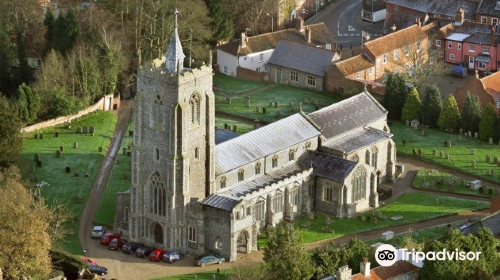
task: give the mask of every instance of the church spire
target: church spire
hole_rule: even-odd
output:
[[[171,73],[174,73],[182,70],[185,56],[183,52],[181,42],[179,38],[178,31],[178,24],[177,20],[179,12],[176,8],[175,13],[175,20],[174,31],[171,38],[166,55],[166,70]]]

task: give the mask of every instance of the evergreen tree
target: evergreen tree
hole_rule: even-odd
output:
[[[14,59],[13,52],[13,46],[4,28],[0,24],[0,91],[6,94],[10,93],[12,82],[11,65],[12,67]]]
[[[213,20],[212,25],[213,34],[212,38],[213,42],[211,43],[216,43],[219,41],[227,41],[231,39],[234,35],[235,31],[234,17],[227,6],[223,4],[221,0],[206,0],[207,7]]]
[[[481,140],[483,140],[488,141],[491,136],[492,139],[495,135],[495,126],[497,119],[493,105],[491,102],[488,102],[483,112],[479,126],[479,136]]]
[[[292,224],[286,224],[278,227],[274,232],[270,232],[268,242],[268,246],[265,250],[264,255],[264,260],[268,266],[268,271],[272,279],[284,279],[295,280],[310,279],[313,274],[313,268],[309,258],[304,249],[298,233],[294,228]]]
[[[498,118],[497,119],[495,129],[495,141],[500,141],[500,117]]]
[[[75,14],[71,8],[65,15],[60,15],[55,22],[54,27],[54,31],[52,39],[52,47],[62,54],[67,54],[74,46],[79,35],[79,26],[78,21]]]
[[[479,99],[476,95],[472,95],[468,92],[465,100],[464,105],[461,116],[461,123],[460,127],[465,131],[478,132],[479,128],[479,124],[481,120],[481,104]]]
[[[45,15],[44,24],[47,30],[45,36],[46,43],[45,54],[47,54],[53,46],[52,44],[53,40],[55,24],[56,21],[51,9],[47,9],[47,11]]]
[[[388,115],[390,119],[401,119],[401,114],[402,108],[406,100],[408,93],[408,87],[405,80],[403,76],[399,74],[389,74],[386,85],[386,89],[383,102],[385,107],[388,111]]]
[[[402,109],[401,117],[401,121],[404,123],[406,120],[410,120],[419,119],[420,115],[420,112],[422,105],[417,89],[414,86],[407,97]]]
[[[25,40],[24,35],[18,31],[17,36],[17,57],[19,61],[19,73],[17,84],[26,83],[30,81],[31,79],[31,70],[28,64],[26,53]]]
[[[460,123],[460,112],[459,112],[457,103],[453,95],[448,95],[438,120],[438,127],[441,129],[455,130],[459,125]]]
[[[37,92],[33,90],[24,83],[18,87],[18,110],[19,116],[21,120],[27,123],[31,123],[32,121],[36,120],[38,111],[40,104],[40,99]]]
[[[425,92],[425,97],[422,105],[421,114],[421,119],[423,124],[433,128],[437,127],[437,122],[442,109],[442,101],[440,92],[438,87],[434,84],[435,85],[430,85],[426,87]]]
[[[21,126],[17,111],[13,105],[4,97],[0,95],[0,135],[3,137],[0,137],[0,167],[5,167],[9,166],[15,162],[22,147],[22,141],[20,131]]]

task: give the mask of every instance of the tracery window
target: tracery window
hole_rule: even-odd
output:
[[[299,187],[297,184],[290,192],[290,204],[294,206],[299,204]]]
[[[327,186],[326,188],[325,186],[324,196],[324,200],[330,202],[334,202],[334,188],[331,186]]]
[[[368,149],[365,154],[365,163],[368,165],[370,165],[370,153]]]
[[[193,94],[189,102],[190,112],[190,120],[191,124],[199,124],[200,122],[200,99],[198,95],[197,94]]]
[[[273,207],[274,213],[279,213],[283,211],[283,194],[281,193],[276,193],[276,194],[273,199]]]
[[[272,159],[272,168],[276,168],[278,165],[278,155],[274,155]]]
[[[149,194],[150,200],[149,198],[150,203],[149,208],[151,214],[166,216],[166,190],[165,185],[161,177],[157,171],[151,177],[149,183]]]
[[[355,202],[366,197],[366,172],[364,168],[360,167],[354,172],[352,179],[353,198],[353,202]]]
[[[220,185],[221,189],[225,188],[226,186],[226,177],[224,176],[222,177],[221,177],[220,181]]]
[[[164,107],[163,102],[160,97],[159,94],[155,99],[153,103],[152,110],[152,121],[153,125],[159,125],[163,124],[164,111]]]
[[[242,169],[241,168],[238,172],[238,182],[240,182],[244,180],[244,170]]]
[[[191,223],[188,227],[188,241],[192,242],[196,242],[196,229],[194,225],[192,224]]]
[[[371,160],[371,165],[376,168],[377,168],[378,149],[376,147],[372,147]]]
[[[291,161],[295,159],[295,151],[292,149],[290,149],[289,154],[289,161]]]
[[[259,162],[257,162],[255,166],[255,173],[256,175],[261,173],[261,163]]]
[[[254,206],[254,218],[256,221],[260,221],[264,220],[265,216],[265,204],[263,200],[258,200]]]

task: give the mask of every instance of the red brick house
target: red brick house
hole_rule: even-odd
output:
[[[483,24],[496,26],[499,24],[500,14],[500,1],[496,0],[481,0],[479,4],[475,18],[476,22]]]
[[[476,76],[468,81],[465,85],[456,89],[455,95],[459,108],[463,110],[464,102],[468,92],[477,96],[478,96],[480,101],[483,108],[489,103],[493,104],[495,109],[498,116],[500,116],[500,71],[490,75],[482,78],[480,78],[476,72]]]

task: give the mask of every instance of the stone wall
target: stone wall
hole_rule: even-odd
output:
[[[99,110],[113,110],[115,103],[119,108],[120,100],[121,99],[113,97],[113,93],[105,96],[93,105],[90,106],[82,110],[77,113],[72,115],[64,116],[42,122],[25,127],[21,129],[21,132],[30,132],[63,123],[71,122],[73,120],[90,113]],[[105,105],[110,104],[110,107]]]
[[[273,83],[283,84],[298,87],[317,90],[318,91],[323,91],[323,77],[303,72],[298,71],[293,69],[280,67],[269,63],[269,81]],[[315,79],[315,86],[311,86],[307,84],[307,76],[313,76]],[[298,74],[298,82],[290,80],[290,76],[292,71],[297,72]],[[281,69],[281,81],[276,81],[276,70],[277,68]]]
[[[129,228],[130,206],[130,191],[123,192],[117,193],[116,213],[115,215],[114,232],[121,232],[123,237],[128,238],[130,233],[128,232]]]
[[[232,251],[234,246],[233,241],[236,237],[232,237],[231,225],[232,221],[232,214],[229,212],[205,206],[204,211],[205,233],[206,231],[205,240],[205,250],[208,252],[212,251],[217,253],[229,260],[231,259]],[[218,246],[216,246],[216,241],[218,241]],[[236,259],[234,255],[233,260]]]

